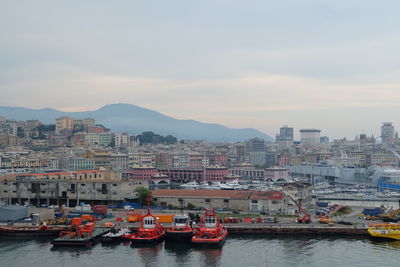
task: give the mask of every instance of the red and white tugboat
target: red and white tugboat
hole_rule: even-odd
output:
[[[150,205],[151,195],[149,195],[147,199],[148,205],[147,214],[143,216],[142,221],[141,219],[140,225],[136,234],[132,235],[130,238],[132,242],[132,244],[139,243],[149,243],[161,241],[166,235],[165,227],[164,227],[159,223],[157,218],[151,214],[150,209]]]
[[[190,224],[190,220],[188,215],[175,215],[173,219],[173,223],[171,227],[166,230],[167,238],[167,239],[174,240],[185,241],[185,240],[189,241],[192,238],[193,234],[193,230]]]
[[[196,229],[192,238],[192,243],[199,244],[209,244],[222,245],[225,241],[227,237],[228,233],[227,229],[220,223],[217,217],[216,213],[214,209],[206,209],[204,216],[201,219],[200,228]]]

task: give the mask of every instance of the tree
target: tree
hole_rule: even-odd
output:
[[[147,198],[151,193],[151,191],[146,188],[142,187],[137,187],[135,190],[138,196],[139,202],[142,205],[147,205]]]
[[[168,144],[168,145],[177,143],[177,138],[171,135],[167,135],[165,138],[165,143]]]

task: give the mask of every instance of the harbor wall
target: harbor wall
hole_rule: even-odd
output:
[[[320,197],[319,196],[318,201],[323,202],[329,202],[331,206],[332,205],[335,204],[347,206],[360,207],[370,208],[375,207],[379,207],[382,205],[386,207],[393,207],[393,209],[397,209],[400,208],[400,199],[382,199],[374,198],[369,199],[349,198],[339,198],[335,197],[331,198],[327,197]]]

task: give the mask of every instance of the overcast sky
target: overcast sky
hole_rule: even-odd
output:
[[[111,103],[129,103],[152,109],[180,119],[192,119],[223,124],[235,128],[254,127],[274,137],[282,124],[292,125],[297,133],[300,128],[320,128],[323,134],[334,138],[345,137],[352,138],[362,132],[379,135],[381,121],[391,121],[400,126],[400,1],[339,1],[324,0],[306,1],[299,0],[285,1],[188,0],[104,1],[36,1],[3,1],[0,10],[0,105],[36,108],[50,107],[68,111],[92,110]]]

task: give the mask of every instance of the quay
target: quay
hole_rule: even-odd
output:
[[[352,226],[340,226],[306,225],[255,225],[257,224],[251,225],[237,225],[229,224],[224,226],[228,229],[229,234],[257,234],[280,235],[315,235],[313,236],[322,235],[330,235],[337,236],[341,235],[352,236],[369,236],[367,231],[367,227]]]
[[[105,228],[95,228],[92,233],[92,234],[86,237],[76,237],[78,236],[72,237],[67,237],[69,236],[61,237],[57,238],[52,241],[53,246],[89,246],[93,245],[99,241],[100,241],[101,237],[109,231],[109,229]]]

